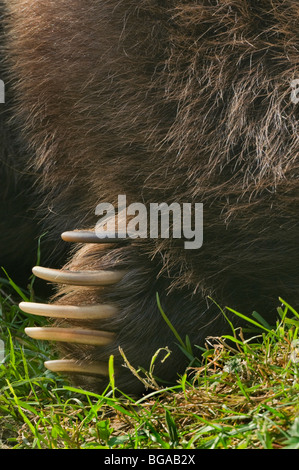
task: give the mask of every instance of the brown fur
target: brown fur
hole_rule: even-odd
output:
[[[291,102],[290,82],[299,77],[298,34],[299,13],[297,0],[263,0],[259,1],[229,0],[168,1],[148,0],[100,1],[64,0],[8,0],[3,2],[5,9],[5,55],[12,85],[12,104],[14,123],[26,145],[26,167],[37,182],[33,199],[39,202],[36,220],[42,219],[40,230],[49,230],[49,240],[57,241],[64,230],[94,227],[94,209],[102,201],[116,204],[118,194],[126,194],[129,202],[200,202],[204,204],[204,244],[200,250],[185,250],[170,240],[138,240],[132,245],[101,252],[96,244],[80,248],[69,264],[72,269],[98,269],[104,267],[129,267],[129,272],[117,290],[62,291],[61,303],[90,303],[104,299],[115,302],[122,309],[118,319],[108,325],[98,325],[118,332],[118,339],[111,349],[85,349],[87,357],[105,359],[121,345],[134,365],[147,366],[152,354],[160,347],[168,345],[176,352],[159,373],[172,381],[178,370],[183,371],[184,361],[157,310],[155,292],[159,291],[164,309],[182,335],[189,334],[193,343],[202,344],[207,335],[224,333],[226,325],[216,308],[207,301],[208,294],[218,302],[246,313],[256,310],[273,320],[278,296],[298,307],[298,106]],[[136,391],[138,387],[125,371],[119,377],[119,385]],[[66,353],[82,358],[83,348],[71,349],[67,346]]]

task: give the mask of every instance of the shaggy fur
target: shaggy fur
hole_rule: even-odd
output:
[[[118,347],[119,343],[133,365],[147,367],[152,355],[159,347],[168,346],[173,350],[172,357],[157,369],[157,374],[171,381],[184,369],[184,360],[157,309],[155,293],[159,292],[164,310],[183,337],[188,333],[193,343],[202,344],[206,336],[223,333],[227,327],[217,308],[206,299],[209,295],[219,303],[246,313],[256,310],[273,321],[278,295],[298,307],[298,198],[298,107],[291,100],[290,82],[299,77],[298,0],[196,0],[192,1],[126,0],[39,0],[2,0],[5,30],[2,46],[5,72],[9,77],[11,96],[5,108],[14,115],[10,143],[4,135],[2,158],[7,154],[17,168],[26,166],[24,189],[30,187],[30,177],[34,180],[29,206],[35,208],[36,233],[49,232],[48,243],[57,243],[63,230],[93,227],[96,222],[94,211],[99,202],[117,203],[117,194],[126,194],[128,202],[204,203],[204,244],[200,250],[186,250],[172,240],[136,240],[134,244],[102,250],[97,244],[80,247],[67,265],[72,269],[130,268],[127,275],[115,289],[62,289],[57,302],[83,304],[107,300],[121,307],[118,318],[97,328],[117,331],[117,339],[111,348],[65,347],[67,357],[107,359],[112,352],[119,363]],[[120,370],[117,384],[129,391],[138,391],[139,387],[126,369]],[[82,377],[83,385],[98,389],[97,380]],[[26,244],[33,238],[21,227]],[[14,250],[22,255],[23,243],[14,246]],[[14,151],[15,135],[21,144]]]

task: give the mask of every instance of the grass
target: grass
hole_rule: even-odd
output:
[[[248,321],[253,328],[251,340],[244,340],[242,331],[232,328],[231,335],[209,339],[201,361],[195,358],[188,338],[181,340],[179,332],[174,331],[178,343],[190,360],[191,365],[188,373],[179,378],[176,387],[158,388],[151,370],[147,373],[133,370],[144,381],[153,385],[155,389],[137,400],[127,396],[115,389],[113,377],[113,357],[110,361],[110,384],[101,396],[73,387],[64,378],[44,369],[43,361],[54,357],[48,344],[32,340],[24,334],[24,327],[46,323],[44,319],[21,313],[17,304],[19,300],[33,297],[33,282],[28,292],[21,291],[8,279],[0,279],[0,337],[6,349],[0,358],[0,447],[11,449],[161,449],[299,449],[299,384],[298,380],[299,350],[298,332],[299,326],[299,314],[280,298],[281,305],[278,309],[279,319],[272,329],[256,312]],[[161,314],[168,320],[157,299]],[[160,358],[158,353],[151,366]]]

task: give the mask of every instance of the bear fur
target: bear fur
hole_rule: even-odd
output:
[[[115,288],[99,289],[60,288],[54,302],[81,305],[105,301],[118,305],[119,315],[114,319],[97,325],[97,329],[117,332],[117,339],[111,346],[103,348],[65,344],[61,347],[64,357],[106,360],[113,353],[118,366],[123,362],[117,350],[120,344],[132,365],[146,367],[159,347],[170,346],[171,357],[154,371],[164,379],[172,382],[187,363],[157,308],[156,291],[167,315],[183,338],[188,334],[193,344],[203,345],[207,336],[222,334],[230,329],[220,311],[210,299],[246,314],[256,310],[273,323],[279,295],[296,308],[299,300],[298,188],[298,106],[291,99],[291,82],[299,77],[299,12],[297,0],[196,0],[192,1],[170,0],[71,0],[2,0],[1,71],[7,83],[7,103],[1,106],[1,158],[3,213],[1,220],[1,246],[6,254],[0,262],[13,264],[20,258],[27,268],[33,258],[37,235],[47,232],[45,251],[52,264],[61,267],[66,249],[59,236],[65,230],[94,228],[96,223],[95,208],[101,201],[117,205],[118,194],[126,194],[128,202],[204,203],[204,242],[199,250],[186,250],[173,239],[136,239],[133,243],[108,247],[92,244],[70,249],[68,266],[71,270],[125,269],[129,272]],[[123,390],[137,392],[142,388],[127,369],[121,367],[117,382]],[[77,382],[96,390],[103,387],[97,377],[83,377]]]

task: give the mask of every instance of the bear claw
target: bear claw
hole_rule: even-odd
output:
[[[37,266],[32,269],[34,275],[39,278],[56,283],[60,283],[64,284],[82,286],[102,286],[114,284],[118,282],[122,279],[125,274],[124,271],[78,271],[74,272],[70,271],[64,271],[56,269],[45,268],[43,267]]]
[[[74,360],[61,359],[63,360],[56,360],[46,361],[44,364],[47,369],[53,372],[58,373],[77,373],[87,375],[101,375],[108,376],[108,367],[104,362],[99,362],[87,363],[86,361],[83,363],[79,363]]]
[[[29,327],[25,329],[25,333],[30,337],[37,340],[56,341],[89,345],[100,346],[105,346],[113,342],[114,338],[114,334],[110,332],[94,330],[75,328],[44,327]]]
[[[130,240],[126,234],[122,235],[116,234],[106,234],[105,238],[99,237],[94,231],[82,230],[76,231],[67,231],[62,233],[61,237],[64,241],[68,242],[83,243],[98,243],[102,244],[109,243],[116,243],[127,242]]]
[[[97,320],[110,318],[116,315],[117,309],[113,305],[105,304],[88,305],[80,306],[65,305],[45,304],[29,302],[21,302],[19,306],[21,310],[27,313],[47,317],[80,320]]]

